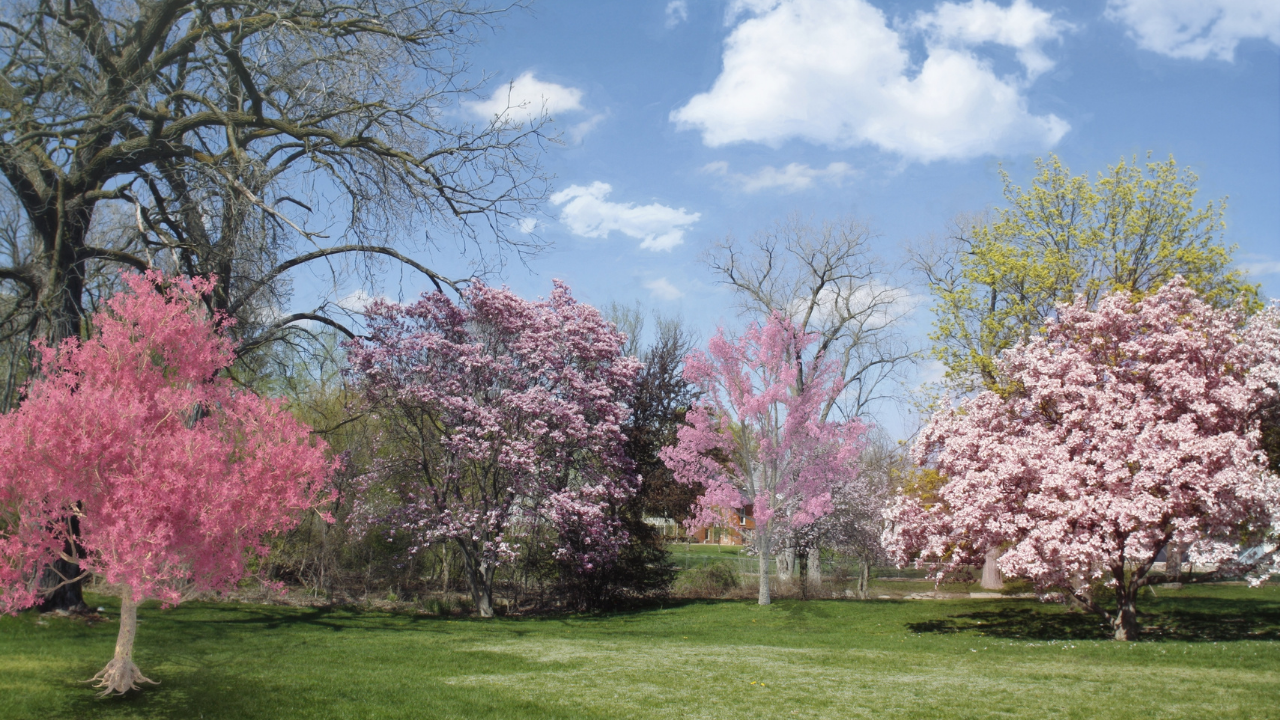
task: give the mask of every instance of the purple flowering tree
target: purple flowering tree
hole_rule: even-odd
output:
[[[435,292],[408,306],[376,301],[366,312],[370,335],[348,343],[349,363],[367,409],[380,421],[379,462],[365,487],[391,488],[390,495],[367,491],[360,505],[362,513],[411,536],[413,552],[432,543],[451,542],[459,549],[475,604],[482,617],[491,617],[494,569],[515,557],[519,537],[538,523],[549,523],[557,538],[555,560],[588,573],[612,561],[626,536],[611,509],[633,495],[638,484],[623,450],[622,424],[627,415],[626,400],[641,364],[620,352],[626,338],[594,308],[576,302],[565,284],[556,281],[551,298],[532,302],[477,282],[464,291],[460,305]]]

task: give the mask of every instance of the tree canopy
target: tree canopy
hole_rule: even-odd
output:
[[[282,275],[300,264],[352,254],[390,257],[443,280],[401,253],[386,238],[445,223],[464,238],[483,234],[521,248],[528,243],[507,238],[503,217],[527,209],[545,194],[536,169],[539,122],[518,123],[501,114],[471,122],[451,110],[476,87],[464,58],[478,31],[505,9],[470,0],[397,0],[375,3],[275,0],[210,4],[189,0],[132,0],[127,2],[15,0],[0,12],[0,170],[25,214],[30,242],[14,251],[0,274],[51,340],[80,334],[84,292],[94,262],[219,279],[208,303],[238,319],[250,335],[268,334],[302,318],[334,323],[324,312],[272,318]]]
[[[995,366],[1007,384],[999,391],[985,390],[955,408],[937,413],[912,448],[916,462],[937,469],[947,481],[927,496],[900,494],[892,510],[894,526],[885,539],[900,563],[914,559],[945,571],[980,562],[988,550],[1003,550],[998,566],[1007,574],[1030,579],[1043,591],[1061,591],[1112,620],[1117,639],[1135,639],[1137,590],[1153,581],[1151,571],[1161,550],[1189,545],[1199,562],[1232,565],[1242,544],[1264,539],[1280,509],[1280,479],[1268,471],[1258,445],[1256,409],[1266,399],[1251,371],[1258,359],[1254,349],[1240,338],[1241,313],[1235,309],[1218,310],[1199,300],[1180,277],[1141,300],[1124,291],[1106,295],[1093,310],[1083,295],[1046,323],[1043,333],[1006,351]],[[1103,583],[1115,593],[1115,612],[1106,611],[1096,594]]]
[[[132,646],[131,614],[142,599],[156,598],[173,605],[191,591],[228,588],[246,573],[247,551],[266,552],[261,536],[293,527],[301,511],[316,506],[329,469],[324,447],[281,404],[238,389],[218,372],[233,361],[232,342],[216,328],[221,318],[210,316],[199,299],[214,287],[210,280],[167,279],[154,272],[125,277],[126,291],[112,297],[94,318],[93,335],[83,342],[71,337],[56,347],[40,346],[42,375],[28,386],[26,399],[16,410],[0,415],[0,505],[8,518],[0,534],[0,609],[11,611],[37,602],[42,567],[79,549],[81,569],[121,588],[125,602],[116,659],[101,678],[107,692],[125,692],[141,677],[129,658]]]
[[[1233,248],[1222,244],[1224,201],[1196,204],[1198,176],[1172,159],[1140,165],[1136,158],[1111,166],[1093,182],[1085,175],[1073,176],[1056,156],[1036,161],[1037,172],[1029,188],[1019,187],[1003,169],[1005,205],[986,216],[957,219],[952,236],[945,243],[916,252],[916,261],[935,297],[934,356],[946,366],[949,381],[963,390],[995,386],[997,355],[1037,331],[1061,303],[1073,303],[1079,294],[1091,308],[1106,294],[1121,290],[1137,296],[1153,292],[1178,275],[1205,302],[1220,309],[1242,301],[1248,311],[1259,309],[1258,289],[1231,267]]]
[[[706,487],[690,523],[705,526],[723,524],[727,512],[738,511],[754,517],[753,543],[760,559],[759,604],[769,604],[768,566],[774,532],[806,526],[833,510],[833,492],[837,486],[857,481],[856,462],[867,427],[858,419],[831,421],[823,418],[823,407],[845,387],[838,366],[820,354],[803,364],[805,383],[800,385],[802,357],[818,336],[801,332],[782,312],[773,312],[764,323],[752,323],[740,337],[731,340],[722,330],[708,342],[707,352],[695,351],[685,359],[685,377],[702,392],[698,402],[686,415],[687,426],[679,428],[676,445],[662,449],[659,455],[679,482]]]
[[[495,567],[514,558],[519,546],[546,539],[536,532],[551,528],[555,560],[583,573],[612,562],[626,536],[612,510],[635,493],[638,484],[623,449],[626,402],[641,364],[620,352],[625,338],[592,307],[575,302],[567,286],[557,281],[550,299],[526,302],[507,290],[476,283],[465,289],[461,306],[437,291],[406,307],[377,301],[368,311],[370,336],[349,343],[351,370],[363,397],[363,407],[377,417],[385,437],[379,444],[380,462],[370,472],[364,513],[385,519],[396,533],[407,535],[415,551],[440,542],[455,545],[463,555],[470,590],[482,617],[493,616],[492,589]],[[390,488],[391,501],[379,502],[378,484]]]

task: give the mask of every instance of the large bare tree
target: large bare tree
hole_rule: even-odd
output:
[[[547,190],[537,167],[543,121],[519,122],[504,114],[473,122],[459,105],[482,81],[467,68],[466,51],[498,15],[519,1],[491,7],[482,0],[390,0],[350,3],[334,0],[9,0],[0,5],[0,165],[11,196],[3,227],[6,251],[0,261],[0,327],[12,341],[41,337],[51,342],[79,335],[94,301],[93,283],[111,284],[94,273],[115,266],[218,277],[210,307],[237,318],[242,350],[260,347],[303,319],[350,331],[324,310],[283,315],[288,273],[299,266],[356,259],[355,268],[372,274],[378,260],[400,262],[425,274],[439,287],[449,281],[409,256],[441,235],[478,249],[504,247],[521,254],[537,246],[504,230],[539,202]],[[20,357],[7,354],[9,383],[20,374]]]
[[[913,308],[911,293],[895,279],[896,270],[879,258],[870,247],[874,235],[867,226],[851,217],[814,224],[794,215],[741,241],[731,236],[716,242],[706,260],[721,282],[734,289],[741,312],[758,316],[780,311],[791,317],[804,332],[815,333],[820,337],[811,349],[839,363],[847,390],[822,409],[824,422],[833,410],[848,418],[865,416],[896,390],[895,382],[919,357],[902,328],[902,320]]]
[[[79,333],[88,263],[98,258],[142,269],[160,264],[177,272],[220,277],[214,306],[235,316],[285,273],[303,263],[350,253],[376,254],[415,264],[387,239],[452,219],[451,229],[472,240],[484,235],[511,243],[502,217],[527,211],[545,192],[534,168],[540,128],[498,115],[487,122],[468,122],[456,103],[474,91],[464,52],[499,9],[466,0],[394,0],[367,4],[316,0],[201,1],[195,0],[74,1],[16,0],[0,11],[0,168],[27,216],[36,246],[30,256],[0,269],[0,278],[23,287],[47,323],[46,337],[57,339]],[[132,213],[137,237],[123,248],[90,244],[91,230],[103,203],[123,203]],[[312,213],[316,201],[327,203],[326,212]]]

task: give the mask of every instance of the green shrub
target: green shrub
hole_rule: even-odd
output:
[[[741,583],[736,567],[727,562],[716,562],[707,565],[689,569],[679,573],[673,587],[676,595],[696,597],[719,597],[739,587]]]

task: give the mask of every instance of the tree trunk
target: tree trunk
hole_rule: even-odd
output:
[[[38,609],[42,612],[88,613],[89,609],[83,600],[81,570],[78,564],[60,558],[42,569],[39,586],[43,596]],[[66,556],[77,558],[82,557],[82,548],[78,545],[79,525],[78,518],[74,516],[66,519],[73,537],[65,541],[64,552]]]
[[[865,560],[862,560],[858,583],[858,593],[859,599],[866,600],[869,596],[869,575],[870,563]]]
[[[1138,589],[1136,579],[1127,578],[1123,566],[1117,569],[1113,568],[1113,576],[1116,581],[1116,611],[1112,618],[1112,624],[1114,632],[1114,639],[1121,641],[1133,641],[1138,639],[1138,627],[1136,619],[1136,600]]]
[[[46,593],[37,608],[42,612],[50,612],[57,611],[80,614],[87,613],[89,609],[82,599],[82,580],[78,579],[67,582],[64,578],[78,578],[81,572],[79,565],[60,559],[43,569],[40,586]]]
[[[475,599],[478,613],[481,618],[494,618],[493,601],[493,585],[494,565],[486,560],[481,562],[481,580],[480,591]]]
[[[1004,583],[1002,574],[997,564],[997,560],[1002,554],[999,549],[994,548],[987,551],[985,555],[983,570],[980,584],[982,588],[990,590],[999,590],[1003,588]]]
[[[1183,560],[1183,551],[1180,545],[1173,543],[1169,543],[1166,547],[1166,554],[1165,575],[1168,581],[1173,582],[1181,582],[1181,567]]]
[[[770,538],[766,528],[757,528],[757,547],[759,563],[759,582],[758,605],[769,605],[771,601],[768,574],[768,569],[770,557]]]
[[[463,541],[459,540],[459,544],[463,555],[464,565],[471,594],[478,613],[483,618],[493,618],[492,587],[494,568],[493,564],[479,556],[482,551],[479,547],[468,547]]]
[[[810,588],[818,591],[821,587],[822,579],[820,563],[820,550],[816,547],[812,547],[808,549],[806,566],[806,581]]]
[[[442,551],[442,593],[447,594],[449,590],[450,574],[450,559],[447,544]]]
[[[778,554],[776,562],[778,579],[782,582],[790,581],[793,574],[796,560],[796,552],[794,547],[786,547]]]
[[[46,255],[52,267],[47,268],[46,285],[41,292],[39,303],[47,324],[45,338],[50,347],[58,347],[66,338],[81,337],[83,317],[83,295],[85,283],[85,264],[75,259],[76,251],[83,248],[93,208],[74,203],[75,209],[62,208],[64,217],[58,217],[50,233],[43,233],[42,242]],[[39,587],[46,594],[40,605],[40,611],[87,612],[81,580],[66,582],[67,578],[78,578],[81,571],[78,563],[60,559],[42,570]],[[67,540],[64,551],[67,556],[78,559],[83,555],[78,542],[79,532],[78,518],[71,516],[68,520],[72,537]],[[74,504],[79,499],[67,498]]]
[[[159,683],[143,676],[132,660],[132,651],[136,635],[137,619],[137,606],[130,586],[126,585],[122,588],[121,598],[120,627],[114,657],[99,673],[89,680],[95,687],[104,689],[98,696],[104,697],[114,693],[121,694],[137,689],[138,682]]]

